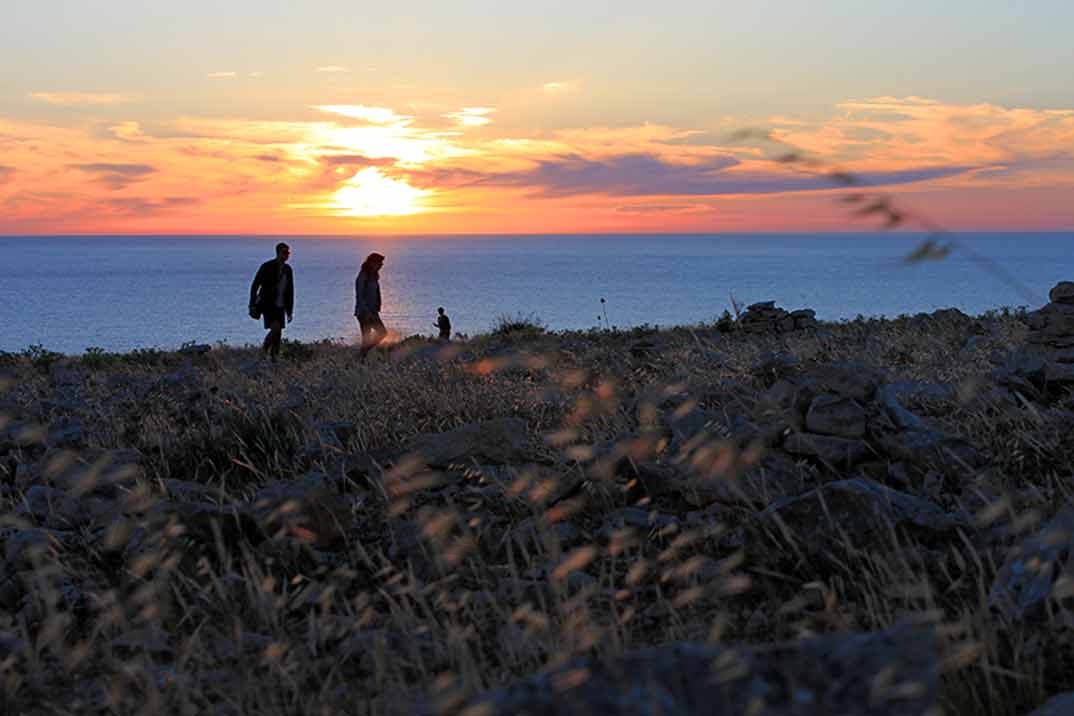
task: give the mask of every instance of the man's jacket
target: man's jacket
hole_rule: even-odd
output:
[[[289,314],[293,314],[294,298],[294,278],[292,268],[287,264],[283,264],[281,273],[279,260],[273,259],[261,265],[256,274],[251,286],[250,299],[250,308],[257,307],[262,313],[274,309],[278,309],[277,303],[278,283],[281,277],[286,277],[286,285],[284,289],[282,308]]]

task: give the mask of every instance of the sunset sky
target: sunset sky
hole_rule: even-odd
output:
[[[905,208],[953,230],[1074,230],[1074,4],[1070,0],[862,2],[858,0],[641,2],[440,2],[364,3],[353,0],[257,1],[10,0],[0,13],[0,234],[136,233],[284,234],[797,231],[864,229],[869,221],[851,215],[825,171],[848,171]],[[767,130],[777,142],[736,134],[741,129]],[[812,163],[778,161],[792,149]]]

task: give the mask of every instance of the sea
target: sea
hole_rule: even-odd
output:
[[[75,355],[94,347],[110,352],[146,348],[174,349],[189,343],[259,344],[265,332],[247,313],[250,283],[260,263],[273,257],[275,244],[283,239],[291,246],[296,289],[295,316],[284,337],[304,341],[330,339],[354,342],[358,332],[353,313],[355,276],[364,257],[373,250],[387,256],[381,275],[385,322],[395,336],[434,335],[437,307],[444,307],[457,333],[471,335],[492,330],[503,320],[527,319],[557,330],[712,323],[723,311],[770,299],[786,309],[813,308],[824,321],[911,314],[952,307],[974,314],[1004,307],[1039,307],[1056,281],[1074,279],[1074,233],[983,233],[950,235],[951,250],[945,257],[907,262],[925,237],[898,233],[851,234],[573,235],[381,237],[128,236],[0,237],[0,351],[13,352],[35,346]]]

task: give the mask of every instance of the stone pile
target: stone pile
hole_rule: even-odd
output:
[[[1032,345],[1043,346],[1074,354],[1074,282],[1063,281],[1057,284],[1049,293],[1050,302],[1042,308],[1030,314],[1029,318],[1030,332],[1026,341]]]
[[[1007,366],[999,371],[997,377],[1001,383],[1016,383],[1024,381],[1037,386],[1074,384],[1074,282],[1064,281],[1055,285],[1049,293],[1050,303],[1028,315],[1029,331],[1024,349],[1013,354]]]
[[[946,484],[954,485],[987,462],[969,442],[941,431],[903,405],[905,398],[944,401],[955,400],[955,390],[945,385],[889,380],[882,372],[862,364],[846,362],[803,367],[790,365],[776,374],[766,369],[759,377],[772,383],[751,408],[727,423],[718,411],[684,410],[668,404],[656,437],[664,436],[668,447],[661,454],[645,446],[644,436],[619,444],[611,453],[613,472],[636,480],[645,495],[658,504],[683,504],[706,511],[745,506],[767,511],[784,522],[822,522],[825,529],[831,528],[827,514],[841,513],[841,529],[854,533],[884,532],[892,525],[919,532],[920,523],[935,522],[935,532],[944,532],[951,526],[931,499],[939,497]],[[848,482],[836,486],[828,482],[836,474]],[[827,482],[829,486],[815,494],[811,491]]]
[[[1030,345],[1038,348],[1045,362],[1044,372],[1046,383],[1074,384],[1074,282],[1059,282],[1049,293],[1050,302],[1038,311],[1030,315],[1030,333],[1027,340]]]
[[[851,363],[833,363],[783,377],[762,395],[754,415],[755,423],[765,427],[773,445],[798,458],[807,458],[837,469],[847,469],[869,459],[903,461],[926,469],[956,465],[973,466],[981,460],[974,449],[962,441],[931,429],[919,418],[904,408],[898,400],[901,393],[929,392],[930,384],[887,383],[883,375],[867,366]]]
[[[774,301],[768,301],[751,304],[739,318],[739,323],[743,330],[749,333],[761,333],[770,332],[783,333],[810,328],[815,328],[818,324],[814,310],[808,309],[802,309],[790,311],[777,307]]]

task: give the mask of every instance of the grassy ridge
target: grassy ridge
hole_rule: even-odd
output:
[[[1014,390],[992,374],[1026,338],[1025,316],[1002,314],[973,318],[951,311],[924,316],[822,324],[814,330],[744,333],[729,325],[619,332],[549,333],[527,324],[448,346],[410,338],[361,367],[351,346],[290,344],[275,367],[247,349],[62,358],[38,349],[6,358],[0,469],[5,560],[0,578],[0,668],[6,708],[29,712],[406,713],[417,703],[458,705],[476,693],[585,654],[604,657],[678,640],[764,643],[812,634],[885,629],[910,616],[936,624],[943,635],[944,707],[953,714],[1026,712],[1050,694],[1072,688],[1068,601],[1057,595],[1041,613],[1020,619],[997,612],[988,595],[1009,550],[1069,500],[1074,472],[1070,389]],[[975,457],[950,461],[897,457],[906,431],[880,436],[877,398],[862,399],[865,454],[851,464],[791,448],[789,435],[806,430],[780,391],[809,384],[824,366],[849,364],[877,373],[877,383],[913,385],[901,404],[950,445],[966,446]],[[771,503],[849,478],[865,479],[939,508],[955,525],[937,536],[900,527],[855,539],[850,521],[823,529],[824,548],[812,549],[760,519]],[[507,417],[525,422],[520,439],[465,429]]]

